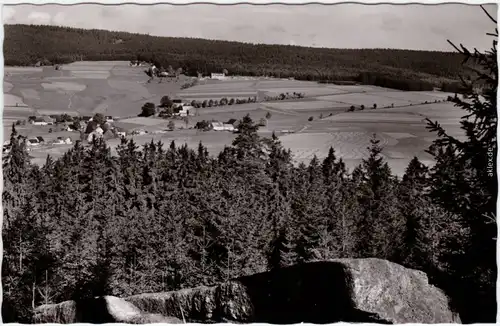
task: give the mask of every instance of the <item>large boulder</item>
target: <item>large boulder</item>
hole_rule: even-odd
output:
[[[88,316],[99,316],[100,322],[149,323],[159,322],[174,323],[183,320],[190,322],[225,322],[291,324],[299,323],[370,322],[391,324],[396,323],[460,323],[458,316],[451,311],[448,299],[441,290],[429,284],[425,273],[407,268],[381,259],[339,259],[327,261],[321,261],[298,265],[271,272],[262,273],[244,277],[210,287],[205,286],[163,293],[141,294],[122,299],[114,297],[106,297],[78,303],[66,302],[56,305],[42,306],[37,309],[37,317],[40,322],[64,323],[85,322],[97,323]],[[176,319],[162,321],[163,316],[174,316]]]
[[[443,291],[430,284],[425,273],[380,259],[336,259],[338,260],[321,261],[293,266],[274,272],[269,272],[243,277],[211,287],[200,287],[173,292],[135,295],[126,299],[144,311],[174,316],[194,322],[217,322],[230,321],[247,323],[254,322],[289,324],[304,322],[317,323],[352,322],[401,323],[460,323],[459,317],[451,310],[448,299]]]
[[[76,302],[74,301],[68,301],[57,304],[53,304],[43,305],[36,308],[34,318],[36,323],[59,323],[63,324],[76,323],[122,323],[135,324],[166,323],[173,324],[182,323],[182,321],[174,317],[166,317],[160,314],[147,313],[142,311],[131,303],[123,299],[112,296],[106,296],[89,299]]]

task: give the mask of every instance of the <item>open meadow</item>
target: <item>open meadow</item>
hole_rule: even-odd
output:
[[[33,68],[5,67],[3,112],[4,139],[8,139],[11,123],[24,119],[31,115],[67,114],[86,116],[101,113],[115,117],[115,125],[129,131],[142,130],[148,134],[131,136],[141,145],[154,139],[167,143],[174,140],[179,144],[186,143],[190,146],[197,146],[201,140],[212,154],[216,155],[225,145],[229,145],[235,137],[233,133],[212,131],[204,132],[193,129],[196,123],[203,120],[227,121],[231,119],[240,119],[248,113],[256,121],[266,120],[266,126],[260,127],[260,133],[268,137],[273,131],[280,136],[284,146],[292,150],[296,162],[306,162],[315,155],[324,159],[331,145],[352,169],[366,154],[371,134],[376,133],[384,148],[383,154],[396,174],[401,175],[409,160],[415,155],[425,162],[431,164],[431,158],[425,151],[436,136],[425,130],[425,117],[439,121],[455,135],[460,135],[458,120],[463,114],[445,99],[452,94],[437,92],[411,92],[397,91],[374,86],[354,85],[345,86],[284,79],[254,78],[234,78],[222,81],[208,80],[181,91],[181,86],[187,79],[181,75],[181,80],[159,83],[158,78],[146,84],[148,78],[144,73],[145,67],[130,67],[128,62],[77,62],[63,66],[59,71],[53,67]],[[188,121],[175,120],[176,131],[168,131],[169,119],[137,117],[142,105],[147,102],[158,104],[164,95],[189,101],[218,100],[224,97],[230,99],[258,97],[259,102],[196,109],[195,116],[189,117]],[[76,140],[81,136],[76,132],[64,132],[52,126],[37,126],[25,125],[18,128],[21,134],[29,136],[41,136],[49,140],[62,136]],[[31,150],[30,154],[36,162],[43,163],[47,154],[58,156],[70,147],[61,145]],[[301,93],[305,98],[262,102],[264,96],[277,96],[285,94]],[[107,142],[113,149],[119,142],[116,138]],[[346,112],[352,105],[357,109],[353,112]],[[358,110],[363,104],[365,111]]]

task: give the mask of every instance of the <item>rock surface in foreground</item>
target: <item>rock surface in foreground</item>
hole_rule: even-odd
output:
[[[405,268],[403,266],[379,259],[340,259],[323,261],[294,266],[275,272],[268,272],[239,278],[235,280],[210,287],[200,287],[164,293],[141,294],[122,299],[114,297],[106,297],[82,303],[78,305],[70,301],[55,305],[37,307],[37,319],[43,322],[73,323],[80,322],[100,322],[84,320],[80,311],[85,310],[97,312],[103,322],[148,323],[162,322],[167,323],[178,323],[183,317],[189,322],[223,322],[227,321],[247,323],[255,322],[281,324],[290,324],[303,322],[314,323],[331,323],[339,321],[351,322],[400,323],[460,323],[459,317],[450,310],[448,298],[441,290],[429,284],[425,273]]]

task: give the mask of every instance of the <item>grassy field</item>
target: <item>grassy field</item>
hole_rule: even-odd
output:
[[[371,135],[375,132],[384,147],[383,154],[396,174],[401,175],[409,160],[415,155],[425,162],[431,164],[432,159],[425,151],[435,137],[425,129],[425,117],[437,120],[456,136],[462,135],[458,122],[463,113],[448,102],[441,102],[451,94],[436,92],[410,92],[396,91],[373,86],[354,85],[350,86],[328,85],[302,81],[259,78],[236,78],[224,81],[203,81],[198,85],[181,91],[181,86],[185,80],[146,83],[148,77],[143,73],[144,67],[129,67],[128,62],[78,62],[64,66],[57,72],[53,67],[35,68],[14,68],[6,67],[4,85],[4,139],[9,136],[11,123],[35,114],[59,114],[63,113],[89,115],[97,112],[124,118],[114,122],[117,126],[130,130],[146,130],[149,134],[132,136],[141,145],[153,139],[167,144],[174,139],[179,144],[186,143],[190,146],[197,146],[200,140],[214,156],[226,145],[230,145],[235,135],[228,132],[203,132],[192,129],[197,122],[203,120],[226,121],[230,119],[240,119],[248,113],[257,122],[271,113],[266,126],[260,128],[261,135],[268,136],[274,131],[280,136],[284,146],[292,150],[296,162],[308,162],[314,155],[324,159],[331,145],[344,160],[349,168],[354,168],[366,155]],[[188,100],[246,98],[264,94],[273,96],[294,92],[305,94],[305,99],[254,103],[196,109],[196,115],[185,121],[175,120],[176,130],[167,132],[169,119],[136,117],[145,102],[159,103],[162,96],[167,95]],[[79,140],[79,133],[61,131],[55,126],[27,126],[19,127],[19,133],[31,136],[41,136],[50,141],[60,136]],[[30,152],[35,163],[44,163],[47,154],[58,156],[68,149],[68,144],[35,149]],[[365,105],[365,111],[345,112],[352,105],[356,106]],[[113,149],[120,142],[115,139],[108,141]],[[376,110],[371,109],[374,103],[378,104]],[[383,108],[394,104],[393,108]]]

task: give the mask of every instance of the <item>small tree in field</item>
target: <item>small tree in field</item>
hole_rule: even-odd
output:
[[[99,113],[96,113],[93,117],[93,119],[91,119],[97,123],[97,124],[101,125],[105,123],[106,121],[106,120],[103,114]]]
[[[169,108],[173,106],[173,102],[170,97],[170,96],[165,95],[167,96],[163,96],[160,101],[160,106],[165,108]]]
[[[169,128],[167,129],[173,130],[175,129],[175,125],[174,121],[170,120],[167,127]]]
[[[146,117],[153,116],[156,112],[156,105],[155,107],[154,103],[148,102],[146,103],[145,103],[141,109],[141,113],[138,115],[141,117]]]
[[[272,116],[272,113],[271,112],[267,112],[265,117],[267,117],[265,118],[269,120]]]

